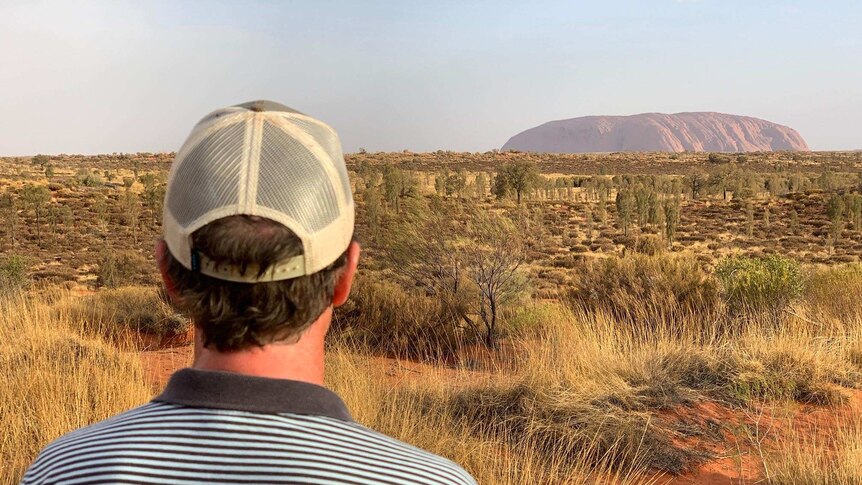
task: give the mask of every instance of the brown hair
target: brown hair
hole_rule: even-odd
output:
[[[221,280],[187,269],[166,250],[165,258],[166,271],[174,289],[174,304],[202,330],[204,346],[222,351],[233,351],[280,341],[293,342],[298,341],[301,333],[331,305],[335,285],[347,260],[346,250],[335,262],[317,273],[282,281],[259,283],[238,283]],[[238,265],[244,272],[249,266],[260,268],[260,275],[278,261],[301,254],[303,250],[301,240],[288,228],[271,220],[254,216],[238,215],[219,219],[192,233],[192,244],[197,251],[220,264]]]

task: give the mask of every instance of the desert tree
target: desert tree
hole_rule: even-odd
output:
[[[696,171],[686,176],[686,183],[690,190],[691,195],[691,199],[695,200],[698,199],[707,182],[708,178],[706,174],[702,172]]]
[[[44,171],[46,166],[50,161],[50,157],[42,154],[38,154],[32,157],[31,161],[33,165],[39,165],[40,169]]]
[[[665,228],[665,235],[669,245],[672,247],[676,234],[680,217],[680,207],[681,203],[679,197],[674,197],[665,201],[664,205],[665,221],[664,220]]]
[[[364,191],[363,195],[366,217],[370,235],[371,241],[376,242],[379,238],[383,215],[382,199],[379,190],[376,186],[371,186]]]
[[[467,332],[484,341],[488,338],[482,331],[481,311],[479,305],[481,298],[479,290],[468,272],[468,250],[473,243],[468,236],[473,224],[468,229],[463,226],[461,214],[464,205],[436,196],[426,203],[424,199],[412,199],[405,206],[405,216],[393,220],[385,228],[385,237],[381,238],[388,265],[406,288],[418,290],[435,299],[441,310],[440,326],[447,325]]]
[[[398,201],[400,180],[403,176],[402,171],[390,163],[383,165],[382,172],[383,193],[386,201],[390,208],[394,208],[397,213],[398,211]]]
[[[503,198],[510,194],[515,193],[517,204],[520,205],[523,193],[527,193],[535,187],[539,182],[538,170],[534,162],[526,161],[515,161],[507,163],[500,167],[495,178],[494,191],[494,195],[499,198]]]
[[[143,185],[144,189],[142,193],[144,206],[151,212],[151,225],[156,226],[162,206],[165,193],[165,186],[159,185],[156,175],[150,172],[138,176],[138,181]]]
[[[857,232],[862,231],[862,195],[858,194],[854,194],[852,200],[852,204],[849,210],[852,215],[852,221],[854,228]]]
[[[456,204],[446,202],[440,197],[431,200],[431,207],[422,199],[416,199],[406,206],[404,215],[390,221],[385,228],[385,237],[380,238],[385,246],[384,254],[389,266],[405,283],[406,287],[421,288],[429,295],[436,295],[456,313],[462,316],[468,314],[461,303],[464,299],[464,278],[463,245],[459,243],[458,229],[451,213],[457,210]]]
[[[706,182],[706,186],[716,193],[721,193],[723,200],[727,200],[728,184],[729,170],[723,169],[718,169],[709,174]]]
[[[60,223],[62,226],[64,235],[68,235],[74,231],[74,226],[75,220],[73,208],[67,204],[63,204],[59,206],[57,215]]]
[[[838,178],[836,174],[828,169],[823,171],[817,179],[816,182],[817,187],[822,190],[828,192],[834,190],[838,185]]]
[[[10,238],[12,246],[14,247],[16,243],[17,230],[19,223],[19,217],[18,213],[19,205],[17,198],[11,193],[5,193],[0,196],[0,213],[6,233]]]
[[[852,226],[854,230],[858,231],[859,227],[860,217],[862,217],[862,195],[851,193],[844,194],[844,200],[846,219],[847,223]]]
[[[632,215],[636,207],[636,203],[634,195],[627,189],[622,189],[617,192],[616,199],[616,205],[618,222],[622,227],[624,235],[628,236],[628,228],[632,218]]]
[[[599,221],[603,226],[606,222],[607,218],[607,198],[604,191],[600,190],[598,193],[598,202],[596,208],[596,215]]]
[[[86,187],[94,187],[102,185],[102,180],[97,170],[91,171],[83,167],[79,168],[75,175],[75,180],[77,183]]]
[[[496,348],[497,330],[500,311],[503,305],[515,300],[523,293],[526,281],[519,270],[524,261],[524,254],[520,236],[516,228],[509,219],[493,213],[477,211],[471,217],[472,224],[469,233],[469,243],[465,245],[464,258],[467,275],[478,289],[479,294],[478,311],[484,327],[484,343],[489,348]]]
[[[770,195],[776,196],[785,194],[788,190],[788,185],[786,181],[786,178],[778,174],[770,174],[765,180],[765,187],[767,191]]]
[[[845,203],[843,197],[837,194],[833,194],[830,198],[827,204],[827,215],[831,223],[831,230],[832,242],[833,244],[837,243],[840,238],[843,227],[843,217],[845,209]]]
[[[657,203],[655,213],[654,224],[656,228],[659,235],[664,239],[666,239],[667,235],[666,214],[665,211],[665,205],[660,199]]]
[[[134,244],[138,244],[138,240],[141,212],[141,206],[139,198],[137,194],[131,191],[127,189],[122,198],[122,208],[126,224],[133,238]]]
[[[467,184],[467,175],[465,169],[461,169],[448,175],[445,181],[445,192],[447,196],[456,195],[462,197]]]
[[[104,194],[99,193],[95,196],[91,207],[95,215],[95,219],[100,230],[104,231],[107,227],[108,199]]]
[[[46,205],[51,199],[51,193],[47,187],[41,185],[27,184],[22,189],[21,197],[25,204],[33,210],[35,217],[35,223],[37,235],[37,239],[41,242],[41,221]]]
[[[771,224],[771,213],[768,204],[764,207],[763,220],[764,228],[768,230],[770,228]]]
[[[660,217],[663,217],[663,209],[658,195],[655,191],[651,191],[648,200],[648,205],[647,220],[648,224],[655,226],[657,225]]]
[[[642,184],[638,184],[634,192],[636,213],[638,226],[643,230],[648,224],[650,208],[650,199],[654,194],[650,188]]]

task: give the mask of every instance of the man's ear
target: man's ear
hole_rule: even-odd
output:
[[[358,242],[353,241],[348,248],[347,253],[347,262],[344,269],[341,273],[335,287],[332,303],[335,307],[341,306],[346,302],[350,292],[358,264],[360,252],[360,246]]]
[[[162,277],[165,289],[171,301],[175,301],[177,297],[176,292],[175,285],[167,271],[167,259],[168,249],[164,239],[160,239],[156,244],[154,251],[155,259]]]

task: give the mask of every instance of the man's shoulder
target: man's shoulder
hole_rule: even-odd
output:
[[[44,447],[28,469],[21,484],[29,484],[44,483],[54,468],[65,463],[83,448],[91,448],[111,439],[113,430],[135,422],[136,418],[146,416],[165,407],[164,403],[151,402],[116,415],[112,417],[72,431],[61,436]]]
[[[370,429],[350,420],[324,416],[283,413],[274,414],[194,407],[154,401],[142,406],[64,435],[45,447],[26,473],[23,484],[51,483],[55,479],[101,473],[128,472],[128,463],[158,468],[181,457],[175,453],[165,454],[165,447],[209,461],[209,452],[216,452],[237,467],[283,474],[282,467],[313,473],[337,473],[370,477],[381,483],[413,483],[429,485],[476,485],[475,480],[459,466],[451,461]],[[173,465],[204,476],[212,471],[184,462]],[[267,460],[260,461],[256,455],[267,455]]]
[[[433,474],[435,479],[434,483],[444,484],[475,485],[476,481],[469,473],[456,463],[442,456],[427,451],[367,427],[355,422],[344,423],[358,436],[365,441],[389,450],[393,453],[402,457],[402,463],[406,466],[413,467],[418,470]]]

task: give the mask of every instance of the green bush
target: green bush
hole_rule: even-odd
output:
[[[25,257],[18,255],[13,254],[0,257],[0,294],[14,292],[26,288],[29,284],[29,279],[27,275],[27,271],[29,267],[29,262]]]
[[[76,173],[75,177],[75,181],[80,185],[88,187],[97,187],[103,185],[103,181],[97,171],[90,172],[87,168],[80,168]]]
[[[804,281],[800,265],[796,260],[774,255],[765,258],[733,257],[722,260],[716,268],[715,273],[722,285],[724,298],[731,313],[736,314],[755,312],[778,313],[803,293]]]
[[[158,284],[158,279],[154,277],[155,265],[151,263],[142,255],[133,251],[118,251],[106,250],[100,255],[97,276],[97,285],[112,288],[135,284]]]

